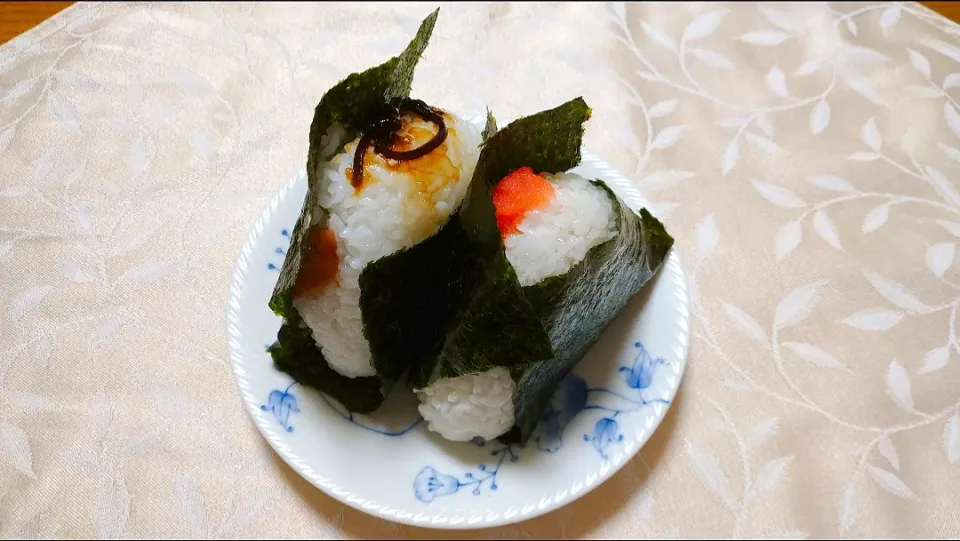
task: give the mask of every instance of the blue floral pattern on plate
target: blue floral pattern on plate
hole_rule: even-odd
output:
[[[278,390],[273,390],[268,397],[267,404],[261,405],[261,411],[270,411],[278,423],[288,432],[294,432],[294,427],[289,424],[289,418],[291,413],[299,413],[299,409],[296,397],[289,391],[296,383],[291,383],[287,388],[282,391]]]
[[[281,267],[272,262],[267,262],[267,269],[273,271],[279,271]],[[281,256],[285,257],[286,249],[278,246],[274,249],[274,253]],[[288,244],[290,239],[290,235],[287,229],[283,229],[281,232],[281,236],[288,240]]]
[[[435,498],[455,494],[463,487],[473,487],[472,494],[476,496],[481,494],[485,485],[491,492],[498,489],[496,479],[501,467],[505,461],[515,462],[519,459],[512,446],[505,446],[491,452],[491,456],[497,459],[493,467],[488,467],[484,462],[476,466],[480,473],[468,472],[464,474],[464,481],[454,476],[437,472],[432,466],[426,466],[422,468],[415,478],[413,485],[415,497],[422,502],[431,503]]]
[[[632,365],[618,367],[627,389],[624,393],[605,388],[591,388],[583,377],[571,372],[559,385],[548,406],[543,413],[531,440],[541,452],[555,453],[562,447],[565,428],[578,416],[590,412],[601,412],[601,417],[595,421],[591,432],[582,435],[582,440],[592,445],[602,460],[609,460],[608,448],[624,440],[616,418],[656,403],[667,405],[671,401],[657,398],[645,399],[642,392],[652,385],[658,367],[666,363],[662,357],[654,358],[640,341],[633,345],[637,351]],[[497,477],[504,462],[516,462],[519,457],[512,446],[505,446],[490,452],[496,461],[490,468],[486,463],[477,464],[478,473],[468,472],[461,478],[440,472],[431,465],[423,466],[413,481],[414,495],[420,502],[429,503],[436,498],[455,494],[465,487],[472,487],[472,495],[480,495],[485,487],[492,491],[498,490]],[[289,433],[295,430],[290,424],[291,413],[300,413],[296,398],[290,391],[296,381],[282,391],[273,389],[261,410],[271,412],[278,423]],[[347,421],[367,431],[390,437],[400,437],[410,432],[423,422],[421,418],[395,429],[385,428],[343,409],[321,393],[321,397],[327,405]],[[267,264],[268,270],[278,271],[279,267],[272,262]],[[285,253],[285,248],[278,247],[273,251],[282,257]],[[280,235],[289,241],[290,234],[285,228]]]

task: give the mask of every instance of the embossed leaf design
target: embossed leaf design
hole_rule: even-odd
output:
[[[767,30],[750,32],[743,35],[737,38],[748,43],[759,45],[770,46],[777,45],[789,38],[789,35],[781,31]]]
[[[929,60],[922,54],[912,49],[908,48],[908,55],[911,63],[914,68],[927,78],[929,79],[931,75],[931,68]]]
[[[812,74],[817,72],[823,67],[823,63],[818,59],[809,59],[802,63],[794,72],[794,76],[803,76]]]
[[[909,500],[913,500],[917,499],[916,495],[908,488],[900,478],[893,473],[881,468],[869,465],[868,470],[872,479],[882,488],[888,492],[902,499]]]
[[[126,272],[119,277],[119,281],[126,284],[135,285],[140,285],[163,278],[173,272],[176,268],[173,261],[157,261],[155,262],[147,263],[134,268]]]
[[[768,345],[767,337],[765,332],[759,324],[748,314],[738,307],[724,302],[723,305],[724,311],[734,324],[736,328],[755,341],[763,345]]]
[[[960,223],[943,220],[939,220],[936,222],[946,230],[955,236],[960,238]]]
[[[102,392],[98,392],[94,397],[90,418],[90,427],[91,437],[97,442],[102,442],[109,430],[113,419],[113,407],[110,401],[110,397]]]
[[[904,315],[901,311],[877,308],[873,308],[860,311],[840,321],[845,324],[861,330],[870,331],[885,331],[897,324],[903,319]]]
[[[899,471],[899,457],[895,447],[891,439],[887,435],[883,435],[878,442],[877,448],[880,453],[890,464],[895,470]]]
[[[949,102],[945,102],[944,107],[944,112],[947,123],[951,130],[960,138],[960,113],[958,113],[955,107]]]
[[[841,501],[839,515],[840,530],[844,531],[848,530],[855,520],[858,512],[856,486],[852,480],[845,489]]]
[[[726,149],[723,156],[721,171],[724,176],[730,172],[736,164],[739,158],[739,145],[737,139],[733,139],[729,144]]]
[[[25,413],[37,413],[49,409],[49,401],[45,397],[27,392],[9,389],[0,390],[0,398],[11,407]]]
[[[230,537],[232,532],[236,532],[250,524],[280,496],[276,493],[259,494],[256,497],[244,498],[227,518],[217,532],[217,538]]]
[[[730,10],[718,10],[705,13],[699,15],[687,25],[683,33],[683,40],[690,41],[707,37],[714,33],[721,23],[724,17]]]
[[[673,112],[678,104],[678,100],[673,99],[671,100],[665,100],[655,104],[648,109],[648,116],[651,118],[658,118],[666,116]]]
[[[27,94],[35,88],[38,78],[36,77],[30,77],[20,81],[9,90],[3,97],[7,100],[15,100]]]
[[[729,484],[726,478],[721,471],[715,458],[707,452],[702,450],[691,441],[687,439],[686,446],[687,454],[691,461],[695,470],[703,483],[707,488],[721,499],[728,507],[733,508],[733,502],[729,488]]]
[[[887,391],[895,403],[910,413],[915,411],[915,404],[912,394],[910,377],[906,370],[896,361],[892,361],[889,366],[886,381]]]
[[[900,6],[892,6],[887,8],[881,13],[880,22],[881,28],[885,31],[893,27],[901,17],[901,10]]]
[[[882,139],[876,125],[876,118],[871,118],[861,127],[860,134],[861,141],[870,148],[875,151],[879,151],[882,144]]]
[[[174,491],[180,503],[181,515],[189,530],[192,539],[202,539],[206,537],[207,529],[206,520],[204,514],[203,503],[199,489],[183,472],[176,472],[174,479]]]
[[[922,43],[927,46],[954,60],[955,62],[960,63],[960,49],[952,45],[937,39],[929,38],[922,40]]]
[[[50,95],[50,102],[55,116],[61,122],[72,132],[78,134],[82,133],[81,124],[74,106],[68,99],[61,94],[55,92]]]
[[[869,234],[875,231],[885,224],[889,215],[889,204],[883,204],[870,211],[863,220],[862,231],[865,234]]]
[[[771,5],[759,4],[758,7],[770,23],[785,31],[792,33],[802,31],[806,29],[806,25],[803,20],[798,19],[789,13],[775,9]]]
[[[808,205],[793,192],[789,189],[762,181],[753,180],[751,183],[760,194],[762,196],[770,202],[778,206],[785,208],[802,208]]]
[[[800,222],[795,220],[787,223],[777,232],[775,239],[775,256],[777,261],[781,260],[798,246],[802,239],[802,230]]]
[[[682,134],[686,129],[686,126],[671,126],[663,129],[655,136],[650,146],[651,149],[664,149],[672,147],[679,141]]]
[[[101,479],[101,486],[96,508],[96,516],[100,539],[121,539],[125,537],[124,533],[129,516],[131,504],[131,497],[121,476],[117,474],[107,476]]]
[[[935,188],[941,197],[955,205],[960,207],[960,194],[954,186],[946,177],[942,172],[935,168],[930,166],[924,167],[925,176]]]
[[[767,137],[748,131],[744,132],[744,137],[752,144],[759,149],[770,154],[775,154],[783,152],[783,149],[772,140]]]
[[[673,39],[668,36],[655,26],[654,26],[644,21],[641,24],[641,28],[646,35],[656,44],[672,52],[676,53],[678,49],[676,44]]]
[[[775,418],[758,423],[750,430],[746,437],[746,444],[748,448],[757,448],[766,442],[778,432],[779,428],[779,420]]]
[[[810,311],[816,302],[819,291],[825,282],[821,281],[806,285],[793,290],[784,297],[777,306],[775,318],[775,326],[784,327],[797,324],[810,315]]]
[[[917,373],[922,375],[934,372],[946,367],[949,361],[950,353],[950,349],[947,345],[941,347],[935,348],[926,353],[923,360],[922,365]]]
[[[84,158],[79,161],[77,166],[69,175],[64,178],[63,183],[65,190],[69,189],[72,185],[84,177],[88,163],[88,159]]]
[[[16,126],[14,125],[7,128],[0,132],[0,153],[6,150],[10,144],[16,132]]]
[[[856,22],[851,18],[845,19],[845,24],[848,30],[852,35],[856,37],[858,33],[858,28]]]
[[[694,175],[694,172],[683,170],[668,170],[664,171],[659,171],[651,173],[643,177],[639,182],[641,189],[646,190],[658,190],[667,188],[685,180],[691,179]]]
[[[930,247],[926,253],[926,263],[928,268],[938,277],[942,278],[948,268],[952,265],[955,254],[955,244],[951,243],[942,243]]]
[[[208,134],[202,131],[194,131],[191,140],[195,154],[201,161],[209,163],[215,161],[216,153],[212,140]]]
[[[777,66],[773,66],[769,71],[765,79],[768,88],[776,95],[783,97],[787,95],[786,80],[783,71]]]
[[[63,263],[61,266],[64,277],[73,282],[81,283],[93,281],[96,277],[95,270],[85,265],[69,261]]]
[[[812,134],[819,134],[827,128],[830,122],[830,114],[831,112],[829,103],[825,100],[820,100],[811,110],[809,124],[810,122],[810,129]]]
[[[847,85],[866,99],[875,104],[883,106],[887,105],[870,81],[863,77],[849,72],[844,72],[841,76]]]
[[[947,422],[944,429],[944,450],[948,460],[952,464],[957,463],[960,459],[960,413],[956,413]]]
[[[32,459],[30,447],[27,434],[18,426],[5,421],[0,421],[0,461],[6,464],[21,473],[31,478],[35,477],[32,467]]]
[[[930,309],[930,307],[915,297],[906,287],[900,283],[871,271],[863,270],[862,272],[864,276],[874,289],[887,300],[898,307],[909,311],[922,312]]]
[[[845,193],[855,193],[859,192],[850,182],[842,178],[832,175],[818,175],[807,178],[809,181],[816,186],[828,190]]]
[[[943,152],[946,153],[950,160],[956,163],[960,163],[960,150],[942,143],[938,143],[938,147],[940,147]]]
[[[123,319],[121,315],[117,315],[107,319],[90,338],[89,345],[92,350],[97,350],[118,333],[122,327],[123,323]]]
[[[36,308],[49,293],[53,289],[47,285],[42,287],[32,287],[26,290],[22,293],[11,303],[9,312],[12,322],[18,322],[30,311]]]
[[[753,482],[747,495],[747,501],[751,501],[776,488],[787,474],[789,467],[793,460],[794,456],[784,456],[772,460],[764,464],[757,473],[756,477]]]
[[[703,219],[698,225],[696,234],[699,253],[702,259],[711,253],[716,247],[719,235],[716,224],[714,214],[710,214]]]
[[[783,346],[800,358],[818,366],[843,370],[849,372],[851,371],[841,362],[836,357],[817,347],[807,343],[797,342],[783,342]]]
[[[701,48],[691,48],[687,51],[693,56],[711,68],[727,70],[735,70],[735,65],[728,58],[712,50]]]
[[[819,209],[814,213],[813,220],[813,226],[816,233],[832,247],[839,250],[843,250],[837,229],[835,225],[824,210]]]

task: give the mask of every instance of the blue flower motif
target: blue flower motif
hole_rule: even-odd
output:
[[[266,405],[261,405],[261,410],[265,412],[270,411],[281,426],[288,432],[293,432],[294,428],[289,425],[289,418],[291,413],[300,413],[296,398],[289,390],[294,384],[290,384],[284,391],[274,390],[270,393]]]
[[[613,418],[605,417],[597,421],[595,425],[593,434],[592,436],[584,435],[584,441],[593,441],[593,445],[603,459],[608,458],[604,450],[612,443],[620,443],[623,439],[623,435],[618,433],[618,424]]]
[[[497,490],[498,486],[496,480],[499,470],[505,461],[516,462],[518,457],[511,446],[505,446],[490,452],[491,456],[497,459],[491,468],[484,463],[477,465],[478,474],[467,472],[464,476],[465,480],[461,480],[454,476],[438,473],[432,466],[427,466],[420,470],[414,481],[414,494],[417,499],[425,503],[430,503],[437,497],[444,496],[456,493],[462,487],[472,487],[471,493],[476,496],[481,494],[484,483],[492,491]]]
[[[657,366],[664,364],[664,358],[659,358],[653,359],[641,343],[637,342],[635,346],[639,351],[633,365],[630,367],[622,366],[618,371],[626,373],[626,382],[629,387],[636,389],[646,389],[651,385],[654,375]]]
[[[534,437],[539,449],[551,453],[556,452],[562,445],[562,434],[564,429],[587,404],[588,388],[586,381],[581,377],[571,372],[559,385],[541,419],[536,430]]]
[[[432,467],[426,466],[419,472],[414,481],[414,492],[417,499],[425,503],[431,503],[435,498],[453,494],[457,492],[461,484],[457,478],[449,475],[439,473]]]
[[[279,271],[280,267],[270,261],[267,265],[267,270]],[[284,255],[287,253],[283,247],[275,247],[274,253],[278,255]],[[290,237],[288,230],[284,229],[281,232],[281,236],[285,238],[289,241]]]

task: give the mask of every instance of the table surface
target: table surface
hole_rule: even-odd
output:
[[[60,11],[73,4],[73,2],[0,2],[0,45],[5,42],[33,27]],[[919,2],[922,4],[954,21],[960,21],[960,2]]]
[[[538,519],[502,528],[465,532],[467,538],[828,538],[960,538],[960,262],[960,26],[914,3],[611,3],[601,10],[589,3],[446,4],[414,82],[415,96],[452,112],[517,117],[582,95],[593,108],[585,143],[634,180],[673,236],[689,282],[694,323],[687,373],[665,420],[636,460],[580,500]],[[343,506],[310,486],[272,453],[243,411],[226,355],[224,301],[236,256],[252,223],[277,191],[305,163],[307,132],[319,95],[336,82],[401,50],[430,6],[419,3],[166,3],[80,3],[0,47],[0,365],[0,535],[5,538],[244,537],[315,538],[456,537],[378,520]]]

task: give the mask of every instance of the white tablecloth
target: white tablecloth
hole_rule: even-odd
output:
[[[468,115],[490,108],[502,119],[535,112],[582,94],[594,110],[586,144],[634,178],[673,234],[695,291],[693,345],[679,397],[648,446],[613,479],[567,507],[526,523],[466,534],[470,537],[958,537],[960,484],[960,263],[955,263],[960,216],[960,28],[914,3],[513,4],[442,4],[439,25],[413,85],[416,97]],[[81,3],[0,48],[0,535],[7,537],[425,537],[458,535],[393,525],[346,508],[307,484],[271,452],[242,409],[227,360],[223,313],[229,274],[247,229],[280,186],[304,165],[312,110],[322,93],[342,77],[396,55],[434,4]]]

